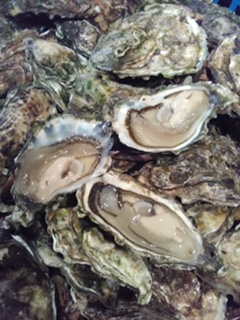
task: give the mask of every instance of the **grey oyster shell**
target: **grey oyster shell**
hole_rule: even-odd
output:
[[[188,219],[179,204],[170,198],[166,198],[144,187],[136,182],[130,176],[122,175],[113,172],[109,172],[100,177],[89,181],[76,192],[80,210],[87,213],[91,219],[105,230],[111,232],[114,236],[116,241],[120,244],[126,245],[141,255],[150,257],[158,263],[179,263],[185,265],[193,266],[199,264],[204,251],[201,236]]]
[[[239,93],[240,91],[240,53],[239,55],[240,47],[240,38],[237,33],[225,38],[224,39],[211,54],[208,59],[208,65],[212,73],[214,79],[219,83]]]
[[[129,250],[120,247],[116,245],[111,241],[107,240],[101,232],[95,227],[90,228],[89,223],[80,218],[81,214],[76,210],[63,208],[61,209],[50,209],[47,214],[46,219],[48,226],[48,230],[53,239],[53,247],[56,252],[62,253],[64,259],[68,264],[76,266],[75,268],[81,270],[80,264],[86,264],[91,266],[94,272],[114,282],[124,286],[126,285],[139,291],[138,303],[145,304],[149,302],[151,297],[151,284],[152,284],[150,272],[142,259],[134,253]],[[63,268],[70,278],[72,284],[74,275],[70,276],[69,271],[72,275],[73,270],[67,266]]]
[[[162,193],[166,196],[180,197],[183,204],[190,204],[199,201],[204,201],[219,206],[238,206],[240,201],[240,194],[239,175],[238,171],[239,165],[239,149],[235,142],[228,137],[220,135],[209,134],[202,140],[191,146],[191,150],[186,150],[182,152],[178,156],[160,155],[157,163],[147,163],[138,174],[138,180],[142,183],[151,187],[160,188]]]
[[[96,27],[86,20],[80,20],[78,21],[65,21],[57,25],[56,36],[66,45],[70,47],[76,52],[85,56],[88,57],[90,56],[98,41],[100,36],[100,32]]]
[[[0,165],[0,173],[4,167],[9,168],[13,166],[14,159],[20,152],[24,144],[31,136],[33,124],[37,121],[46,121],[50,116],[55,114],[56,112],[57,101],[54,101],[52,97],[44,87],[37,85],[30,84],[9,92],[5,103],[0,112],[0,143],[1,155],[4,161],[3,165]]]
[[[39,126],[34,133],[34,138],[25,147],[17,158],[18,169],[16,170],[13,191],[15,199],[24,205],[30,202],[41,204],[45,204],[52,200],[56,195],[67,192],[72,192],[89,179],[102,174],[107,169],[110,164],[109,152],[112,146],[111,137],[111,131],[107,125],[91,123],[76,118],[70,115],[65,115],[52,118],[43,126]]]
[[[102,71],[110,71],[115,73],[121,77],[141,77],[161,74],[166,78],[170,78],[176,75],[195,73],[201,69],[207,56],[207,48],[206,35],[204,31],[190,15],[181,7],[170,4],[161,4],[144,12],[140,12],[129,16],[124,19],[119,19],[111,28],[107,35],[103,36],[94,50],[91,56],[91,61],[96,68]]]
[[[1,277],[0,284],[0,299],[1,303],[0,308],[1,319],[37,319],[41,320],[48,319],[56,319],[55,290],[46,269],[41,267],[39,262],[33,252],[19,236],[11,236],[8,231],[3,231],[1,224],[0,240],[1,238],[0,253],[1,269],[0,273]]]

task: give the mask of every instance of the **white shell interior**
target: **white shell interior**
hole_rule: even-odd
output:
[[[210,102],[210,95],[208,91],[204,86],[194,85],[188,85],[162,91],[154,95],[143,96],[139,99],[129,99],[116,106],[113,122],[113,128],[117,133],[121,142],[129,147],[148,152],[177,151],[187,146],[199,137],[207,119],[210,117],[213,108]]]

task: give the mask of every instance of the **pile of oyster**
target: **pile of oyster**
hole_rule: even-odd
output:
[[[1,196],[0,207],[0,320],[11,319],[90,319],[209,320],[240,319],[240,49],[240,17],[208,0],[129,0],[64,0],[3,0],[0,10],[0,192]]]

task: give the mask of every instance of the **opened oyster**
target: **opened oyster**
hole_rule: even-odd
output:
[[[117,133],[121,142],[133,148],[149,152],[172,151],[179,151],[201,137],[201,133],[206,129],[205,125],[207,120],[211,115],[213,111],[213,106],[210,100],[210,94],[206,87],[195,85],[189,86],[181,86],[174,88],[161,91],[154,95],[144,95],[139,99],[130,99],[116,106],[114,110],[113,127]]]
[[[177,263],[181,262],[185,264],[194,265],[200,263],[200,256],[204,251],[200,234],[194,228],[191,223],[186,217],[180,206],[175,202],[149,190],[138,184],[129,176],[121,176],[115,173],[110,172],[105,174],[100,178],[93,179],[88,182],[77,192],[77,196],[81,210],[86,211],[92,220],[98,224],[104,229],[113,233],[118,243],[127,245],[139,253],[153,258],[158,262],[172,261]]]
[[[44,127],[36,130],[35,137],[25,148],[19,156],[17,160],[19,168],[17,169],[13,191],[15,197],[17,201],[33,202],[46,204],[58,194],[66,192],[72,192],[89,179],[97,176],[103,173],[110,164],[110,159],[108,155],[112,145],[110,137],[111,131],[107,126],[92,124],[68,115],[60,117],[56,117],[46,123]]]

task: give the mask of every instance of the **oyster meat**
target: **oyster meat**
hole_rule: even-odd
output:
[[[77,194],[80,210],[87,212],[92,220],[98,224],[104,229],[113,233],[118,244],[125,244],[140,254],[151,257],[160,263],[169,262],[182,263],[188,265],[195,265],[200,263],[200,257],[204,251],[201,236],[185,215],[179,204],[173,200],[163,197],[136,183],[130,176],[116,174],[118,173],[109,172],[100,177],[89,181],[78,190]]]
[[[114,109],[113,128],[118,134],[120,141],[130,147],[147,152],[152,152],[169,151],[178,152],[201,137],[206,130],[206,124],[208,119],[212,116],[213,110],[213,105],[210,100],[210,93],[206,87],[192,84],[194,85],[183,86],[167,89],[151,95],[143,95],[140,97],[131,98],[116,105]]]
[[[13,193],[16,200],[24,203],[33,202],[41,204],[46,204],[58,194],[68,192],[72,192],[91,178],[102,174],[107,169],[110,164],[109,152],[112,146],[111,137],[110,139],[111,131],[107,124],[101,125],[102,124],[89,123],[69,115],[55,117],[48,121],[45,126],[37,128],[34,134],[34,139],[26,146],[18,157],[17,162],[19,167],[16,171]]]

